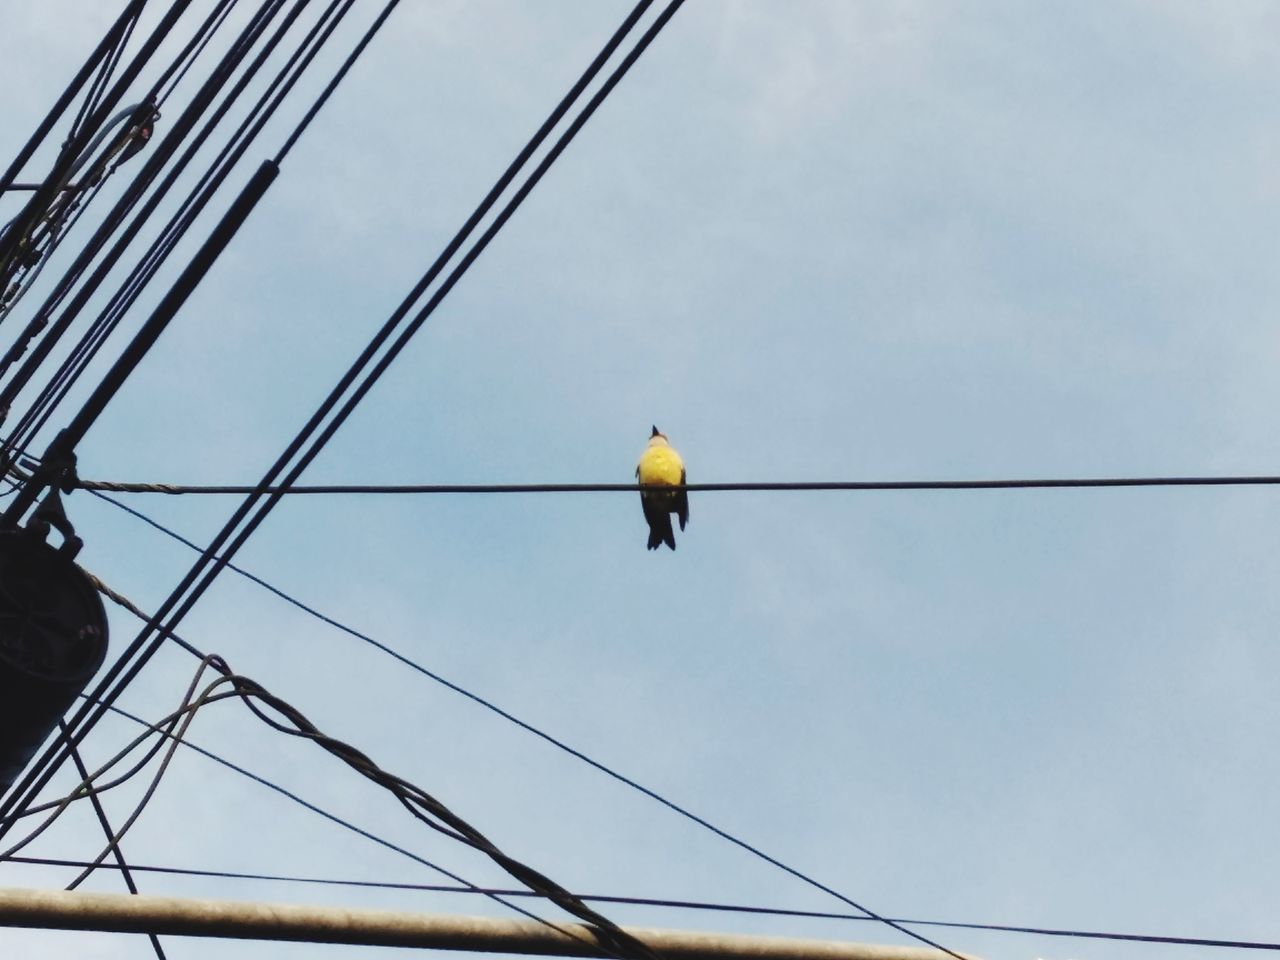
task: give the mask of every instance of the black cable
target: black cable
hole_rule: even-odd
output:
[[[66,174],[113,110],[125,92],[182,16],[192,0],[171,0],[164,15],[147,39],[83,125],[81,130],[57,159],[40,189],[34,192],[22,210],[10,225],[0,236],[0,278],[6,275],[12,254],[52,201],[58,186],[64,182]]]
[[[281,164],[296,142],[328,100],[354,64],[363,53],[368,44],[379,31],[400,0],[388,0],[382,11],[371,25],[306,113],[291,133],[274,158],[277,164]]]
[[[505,895],[498,891],[480,887],[434,862],[362,828],[339,816],[324,809],[274,782],[232,762],[204,748],[188,739],[183,739],[183,746],[267,788],[345,829],[430,869],[461,885],[452,889],[483,894],[501,905],[514,910],[531,919],[544,922],[541,918],[501,899]],[[143,726],[149,726],[145,720],[113,704],[110,711]],[[528,890],[516,891],[518,896],[537,897],[541,896]],[[7,858],[10,862],[23,862],[25,858],[14,856]],[[87,866],[87,862],[74,864],[81,867]]]
[[[119,871],[130,894],[137,895],[139,891],[130,868],[126,862],[122,851],[117,843],[114,848],[115,866]],[[106,836],[110,839],[114,834],[99,795],[95,792],[89,796],[96,816]],[[72,758],[78,774],[83,782],[88,779],[89,774],[78,749],[72,747]],[[166,960],[166,956],[156,933],[148,933],[148,938],[159,960]],[[63,737],[67,735],[66,723],[60,720],[59,725]]]
[[[266,0],[226,53],[159,144],[153,147],[140,170],[27,326],[0,361],[0,377],[26,352],[28,344],[50,323],[51,316],[177,150],[275,14],[283,0]],[[158,187],[41,340],[36,345],[19,370],[0,391],[0,413],[5,413],[105,278],[213,128],[207,125]],[[234,0],[219,0],[215,13]]]
[[[260,98],[205,175],[92,326],[11,435],[9,446],[21,445],[35,437],[118,323],[228,174],[272,116],[352,6],[354,0],[333,0]],[[205,128],[210,130],[285,32],[305,3],[298,4]],[[387,10],[358,46],[345,67],[350,65],[388,14]],[[312,116],[336,84],[336,80],[312,109]],[[194,143],[186,156],[194,153]]]
[[[382,769],[364,753],[323,733],[299,710],[247,677],[233,676],[226,679],[234,685],[246,707],[268,725],[280,732],[310,740],[363,776],[392,793],[418,820],[484,854],[518,881],[553,902],[564,911],[590,925],[603,946],[615,955],[660,960],[653,951],[555,881],[504,852],[478,830],[425,790]],[[263,705],[283,717],[283,722],[268,714]]]
[[[307,613],[336,628],[371,645],[424,676],[470,700],[630,788],[635,790],[769,864],[879,921],[914,938],[956,956],[952,952],[900,926],[897,922],[884,918],[848,897],[712,823],[706,819],[511,713],[496,704],[431,670],[385,644],[304,604],[248,571],[228,563],[230,568]],[[89,491],[95,496],[125,511],[192,549],[200,550],[198,545],[137,511],[98,491]]]
[[[144,629],[115,662],[97,688],[93,699],[112,703],[162,645],[164,632],[154,636],[163,617],[169,617],[164,630],[171,632],[278,501],[275,495],[247,522],[221,556],[219,550],[261,496],[256,491],[239,508]],[[672,0],[559,141],[453,273],[429,304],[416,317],[353,396],[285,478],[286,487],[303,470],[397,353],[511,214],[585,122],[684,1]],[[334,391],[264,477],[262,486],[268,485],[313,432],[412,305],[418,295],[443,266],[449,256],[442,256],[365,350]],[[9,797],[25,792],[24,802],[28,802],[64,759],[55,747],[50,747]],[[82,708],[72,722],[81,737],[105,712],[101,706],[91,712]],[[17,515],[25,509],[29,485],[20,491],[5,516]],[[553,116],[526,149],[530,154],[557,116]],[[637,19],[650,0],[641,0],[630,20]],[[588,71],[592,75],[603,63],[608,47]],[[459,245],[474,224],[470,221],[456,240]],[[568,96],[561,104],[566,111],[571,100]],[[484,211],[484,204],[473,218],[477,221]],[[585,75],[580,84],[584,88],[589,76]],[[625,30],[615,35],[619,43]],[[0,836],[7,825],[0,823]]]
[[[35,268],[20,268],[9,288],[0,292],[0,324],[8,317],[33,286],[56,252],[97,197],[109,179],[126,157],[117,159],[136,137],[142,136],[143,124],[139,117],[155,115],[145,103],[123,111],[102,129],[90,149],[107,136],[118,120],[124,123],[123,127],[78,180],[77,187],[66,186],[28,242],[31,258],[36,260]],[[64,289],[70,282],[65,274],[55,289]],[[16,342],[21,343],[29,336],[25,330]],[[74,176],[80,169],[78,164],[68,176]],[[5,363],[0,366],[0,376],[9,364]],[[80,159],[88,160],[88,152]],[[15,294],[13,289],[20,284]]]
[[[140,771],[157,751],[154,746],[149,750],[141,764],[137,764],[126,774],[107,784],[99,784],[97,780],[113,767],[122,762],[136,749],[157,733],[170,734],[177,725],[194,714],[198,709],[217,699],[214,690],[206,689],[196,699],[196,690],[203,673],[213,665],[216,657],[203,657],[178,709],[155,723],[146,725],[147,729],[96,770],[81,781],[65,796],[25,811],[23,816],[29,816],[49,810],[50,814],[23,838],[0,853],[0,863],[18,853],[44,833],[76,802],[92,794],[101,794],[125,782]],[[168,736],[162,735],[156,742],[163,747]],[[69,741],[68,732],[63,730],[63,739]],[[222,694],[223,699],[234,694],[229,691]],[[152,790],[146,795],[149,801]],[[120,835],[113,832],[113,838]]]
[[[174,75],[167,89],[158,93],[156,97],[156,110],[161,108],[197,61],[206,48],[224,24],[239,1],[231,0],[226,5],[211,12],[201,32],[203,35],[198,45],[191,49],[183,65]]]
[[[96,108],[123,53],[141,16],[146,0],[141,0],[133,10],[130,18],[118,41],[103,62],[102,66],[72,124],[67,141],[73,140],[82,122]]]
[[[22,148],[0,177],[0,195],[14,187],[14,179],[34,154],[105,56],[117,44],[121,34],[135,18],[146,0],[132,0],[109,29]],[[42,186],[37,184],[32,187],[33,192]]]
[[[48,233],[49,241],[39,252],[38,262],[26,273],[15,277],[8,288],[0,291],[0,324],[9,316],[33,286],[41,273],[66,236],[70,233],[106,183],[105,177],[92,187],[87,197],[81,198],[77,197],[73,204],[70,218],[59,227],[51,225]],[[20,281],[21,285],[15,292],[12,287]],[[65,216],[67,211],[62,211],[59,216]]]
[[[264,163],[255,177],[137,335],[67,427],[57,435],[44,461],[54,471],[67,469],[74,447],[180,306],[279,170],[269,161]],[[96,687],[100,696],[149,637],[158,632],[154,646],[142,656],[115,686],[112,697],[117,696],[175,627],[181,613],[164,629],[158,621],[167,613],[163,607],[130,647],[119,657]],[[29,802],[66,757],[52,744],[0,806],[0,815],[10,812],[15,803]],[[7,522],[16,522],[34,500],[42,486],[55,480],[42,464],[41,473],[21,489],[4,514]],[[73,741],[78,742],[103,713],[100,707],[96,711],[86,706],[71,720]],[[296,72],[287,80],[272,107],[277,105],[318,50],[316,45],[303,56]],[[348,0],[319,38],[322,44],[353,2]],[[12,820],[0,820],[0,837],[7,831]],[[190,581],[185,581],[169,600],[171,604]],[[25,792],[25,800],[17,799]]]
[[[793,481],[698,483],[675,485],[669,489],[696,492],[966,490],[1011,489],[1218,486],[1267,486],[1280,484],[1280,476],[1242,475],[1236,476],[1152,477],[899,481]],[[280,495],[329,495],[468,494],[618,492],[633,493],[647,489],[635,483],[534,483],[530,484],[328,484],[267,487],[264,492]],[[192,494],[247,494],[259,488],[246,485],[194,485],[77,480],[78,489],[131,493]]]
[[[299,74],[293,69],[342,0],[333,0],[278,72],[172,216],[16,426],[5,444],[11,449],[31,442],[109,337],[224,182],[278,106]],[[130,224],[89,281],[56,322],[50,336],[60,336],[179,176],[287,33],[310,0],[295,0],[294,6],[199,131],[159,187]],[[51,346],[42,341],[12,380],[0,393],[0,407],[16,395],[48,353]],[[248,27],[237,47],[244,54],[268,24],[266,18]],[[180,120],[171,136],[176,137],[195,122],[194,115],[189,124]],[[15,357],[13,349],[0,364],[0,376]],[[284,2],[280,0],[268,12],[273,17]],[[204,88],[221,81],[211,77]]]
[[[263,487],[275,478],[319,424],[379,346],[391,333],[421,292],[462,242],[530,155],[599,69],[652,0],[642,0],[600,55],[510,167],[437,262],[393,316],[293,442],[263,479]],[[202,586],[176,613],[160,637],[153,637],[163,617],[167,617],[255,503],[257,497],[250,497],[235,513],[148,624],[118,658],[95,689],[90,705],[80,709],[71,722],[73,737],[82,737],[99,719],[159,647],[164,634],[174,632],[173,627],[212,579],[207,577]],[[0,804],[0,837],[12,826],[11,810],[30,802],[66,758],[64,753],[51,746]],[[245,533],[233,545],[234,550],[247,537]],[[214,577],[221,569],[221,563],[213,571]]]
[[[199,665],[177,709],[153,724],[141,723],[147,728],[94,773],[83,773],[81,781],[66,797],[22,812],[23,818],[50,809],[52,814],[20,841],[0,853],[0,862],[7,861],[45,832],[74,802],[88,795],[97,806],[98,796],[138,774],[167,740],[171,741],[149,785],[119,830],[110,831],[107,845],[66,888],[75,889],[114,851],[118,854],[120,841],[145,810],[200,708],[233,697],[240,699],[258,718],[280,732],[310,740],[376,784],[393,793],[418,820],[487,856],[534,892],[592,926],[600,947],[621,960],[638,957],[660,960],[657,955],[557,883],[500,850],[481,833],[430,794],[406,780],[382,770],[369,757],[353,747],[320,732],[298,709],[249,678],[233,673],[220,656],[203,654],[184,641],[184,646],[199,658]],[[161,736],[132,770],[104,785],[96,781],[155,733]],[[493,894],[489,898],[565,936],[576,939],[578,935]],[[98,588],[142,620],[151,620],[137,606],[92,578]],[[482,889],[456,874],[421,859],[443,875],[478,891]],[[210,668],[221,675],[195,695],[202,676]],[[69,750],[75,752],[64,723],[61,728]],[[285,723],[266,713],[267,708],[285,718]],[[115,712],[137,719],[114,706]],[[233,690],[215,692],[227,685]]]
[[[479,240],[468,252],[427,303],[415,316],[318,437],[286,476],[282,486],[287,488],[310,462],[439,304],[505,223],[563,150],[682,4],[684,0],[672,0],[632,50],[569,127]],[[216,539],[205,551],[196,565],[148,624],[124,656],[129,656],[159,627],[159,621],[173,607],[230,534],[241,518],[263,494],[280,467],[275,467],[267,475]],[[167,628],[171,631],[278,501],[280,493],[268,495],[267,502],[233,540],[224,557],[214,562],[210,571],[186,597],[169,619]],[[162,643],[163,636],[155,639],[138,660],[125,672],[104,702],[109,705]],[[754,851],[775,865],[815,885],[860,910],[866,909],[828,887],[820,884],[760,852]],[[364,366],[378,346],[398,323],[398,318],[393,317],[384,330],[348,374],[348,378]],[[957,957],[953,952],[911,931],[879,918],[905,935]],[[6,516],[19,516],[32,499],[23,490]],[[73,423],[73,427],[97,415],[91,405],[87,405]],[[51,448],[48,460],[57,460],[64,450]],[[57,767],[56,763],[45,769],[46,780]],[[62,444],[68,452],[74,448],[74,440]],[[323,406],[312,423],[322,418],[326,412]],[[495,855],[496,860],[510,870],[512,865],[504,863]],[[95,719],[105,712],[99,707]],[[89,720],[84,729],[91,727],[94,720]],[[344,755],[343,759],[351,764],[352,758]],[[288,449],[282,460],[292,455]],[[296,441],[290,448],[301,445]],[[84,728],[77,734],[83,737]],[[530,882],[524,876],[521,882]],[[300,439],[311,429],[306,429]]]
[[[913,925],[1058,937],[1269,951],[1280,951],[1280,942],[1095,931],[1074,929],[947,921],[900,917],[895,922]],[[176,876],[316,885],[473,895],[481,893],[520,898],[537,897],[534,892],[519,889],[489,888],[477,890],[468,887],[400,882],[358,880],[131,864],[132,871]],[[824,920],[871,921],[871,917],[862,915],[701,901],[591,894],[579,894],[582,900],[619,905]],[[83,868],[88,862],[78,860],[16,856],[10,859],[12,863],[48,867]],[[118,869],[105,863],[100,869]]]

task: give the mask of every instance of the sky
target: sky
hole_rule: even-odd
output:
[[[1276,221],[1280,211],[1280,8],[1265,2],[924,3],[911,0],[689,0],[316,461],[304,483],[628,483],[653,424],[682,452],[691,482],[1277,474]],[[1280,506],[1271,487],[1006,491],[695,493],[678,550],[650,553],[635,494],[291,498],[278,506],[236,561],[298,599],[354,627],[884,916],[1277,942],[1277,644]],[[81,477],[182,483],[252,483],[262,475],[631,7],[601,0],[405,0],[284,163],[277,183],[78,449]],[[296,706],[321,728],[438,797],[510,853],[577,892],[835,910],[845,906],[245,579],[223,574],[179,631]],[[134,864],[412,883],[442,878],[191,752],[182,750],[122,848]],[[411,819],[391,798],[312,745],[273,733],[232,702],[199,712],[190,740],[478,884],[508,885],[500,869]],[[55,0],[9,9],[0,41],[5,90],[0,159],[13,157],[121,5]],[[147,611],[158,607],[195,558],[189,549],[81,491],[66,498],[86,567]],[[382,4],[362,0],[36,445],[52,439],[260,162],[271,156]],[[508,916],[474,896],[139,874],[143,893]],[[1224,951],[919,927],[924,936],[992,960],[1198,960]],[[609,906],[618,923],[893,943],[905,938],[877,924]],[[138,936],[5,930],[6,955],[129,959],[153,954]],[[177,706],[196,661],[168,646],[143,670],[120,704],[153,720]],[[119,494],[119,499],[198,542],[212,537],[237,499]],[[378,949],[165,938],[170,958],[372,958]],[[75,808],[25,853],[92,858],[103,842],[91,810]],[[106,719],[85,742],[86,763],[103,763],[136,733],[126,720]],[[0,886],[60,887],[74,871],[0,863]],[[138,166],[124,166],[55,261],[64,264]],[[139,802],[138,780],[103,797],[117,823]],[[156,127],[159,137],[212,63],[205,55]],[[139,625],[110,608],[113,655]],[[118,874],[100,871],[84,889],[123,891]],[[210,3],[196,0],[180,29],[191,30]]]

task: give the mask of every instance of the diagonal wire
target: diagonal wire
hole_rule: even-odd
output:
[[[161,646],[166,629],[170,632],[219,573],[228,556],[240,547],[278,500],[274,498],[231,539],[257,502],[258,495],[251,496],[241,505],[143,629],[100,680],[95,693],[105,700],[78,710],[71,722],[74,739],[81,739],[105,712],[105,705],[113,701]],[[303,447],[390,336],[425,289],[512,180],[536,148],[569,109],[595,73],[599,71],[652,0],[639,0],[636,9],[537,133],[428,272],[383,327],[324,402],[263,478],[262,486],[270,484]],[[54,746],[47,749],[15,788],[0,803],[0,813],[7,814],[14,808],[29,803],[65,760],[65,752]],[[291,484],[353,407],[350,401],[284,481]],[[657,33],[652,26],[604,86],[606,92],[612,88]],[[561,151],[604,97],[598,92],[557,145]],[[504,223],[549,163],[545,160],[498,220]],[[26,487],[5,514],[16,515],[25,505]],[[661,28],[683,1],[673,0],[656,25]],[[462,266],[450,276],[453,283],[478,254],[479,243]],[[208,563],[230,539],[225,555],[209,570]],[[14,819],[11,815],[0,822],[0,836],[9,829]],[[403,336],[391,350],[402,348],[406,340]],[[493,236],[496,227],[486,232],[484,244]],[[385,368],[385,363],[374,371],[374,378]],[[420,313],[416,320],[423,322],[427,313]],[[160,626],[163,618],[169,619],[167,627]]]
[[[88,93],[73,123],[67,141],[75,137],[84,120],[93,112],[106,88],[141,16],[147,0],[139,0],[132,11],[132,15],[114,48],[104,59],[98,75],[94,80]]]
[[[776,868],[856,909],[898,931],[956,957],[954,952],[904,927],[898,922],[880,915],[818,880],[791,866],[644,785],[513,714],[489,700],[451,681],[374,638],[334,619],[307,605],[246,570],[228,562],[229,568],[310,615],[374,647],[424,676],[472,701],[621,783],[651,798],[674,812],[708,830]],[[98,491],[89,491],[95,496],[117,507],[194,550],[202,550],[200,546],[143,514]]]
[[[200,706],[237,695],[255,715],[277,731],[311,740],[380,787],[391,791],[418,820],[484,854],[532,891],[590,925],[597,941],[592,945],[619,959],[662,960],[646,945],[554,881],[502,851],[475,828],[421,788],[383,770],[359,750],[320,732],[299,710],[250,679],[232,673],[219,656],[202,654],[197,648],[173,636],[201,662],[178,711],[151,725],[110,704],[108,708],[148,727],[148,733],[134,741],[92,776],[83,773],[81,785],[68,798],[40,807],[29,807],[23,817],[54,807],[54,813],[22,841],[0,854],[0,860],[8,860],[48,827],[83,791],[97,803],[98,794],[122,783],[142,769],[166,738],[173,740],[144,795],[121,829],[112,833],[102,817],[109,838],[107,846],[67,887],[73,890],[114,851],[119,855],[119,842],[150,801],[178,746],[187,742],[185,733]],[[102,787],[92,782],[156,731],[162,735],[156,746],[128,774]],[[152,619],[132,602],[81,568],[99,591],[146,623]],[[571,939],[581,939],[577,934],[489,892],[490,899]],[[484,893],[482,888],[440,866],[380,840],[473,891]],[[372,839],[378,839],[256,776],[252,777],[333,820]],[[211,666],[223,675],[192,701],[201,674]],[[287,723],[267,715],[254,699],[286,719]],[[230,683],[235,692],[212,695],[216,687]],[[199,751],[234,768],[231,764],[203,750]],[[172,732],[180,717],[182,725],[176,733]]]
[[[136,896],[139,892],[130,869],[118,843],[113,845],[113,851],[117,866],[130,893]],[[105,810],[98,795],[94,793],[89,796],[98,821],[109,840],[115,835],[106,814]],[[89,773],[77,748],[72,747],[72,758],[77,771],[83,782],[89,778]],[[148,933],[148,938],[159,960],[166,960],[166,956],[157,935],[153,933]],[[67,727],[64,721],[59,720],[60,732],[65,739],[67,735]]]

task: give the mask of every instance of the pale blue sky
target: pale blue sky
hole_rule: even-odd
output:
[[[1280,207],[1280,7],[1264,2],[951,3],[690,0],[306,476],[315,482],[626,482],[654,422],[684,454],[691,481],[958,478],[1276,472],[1276,225]],[[1276,821],[1277,501],[1270,488],[942,493],[699,494],[677,552],[646,553],[643,516],[632,495],[299,499],[280,507],[240,555],[243,565],[886,915],[1277,941]],[[287,161],[278,184],[79,451],[84,477],[246,483],[260,475],[631,6],[601,0],[407,0]],[[326,730],[433,792],[502,846],[577,891],[840,909],[825,897],[240,579],[226,575],[186,621],[183,634],[294,703]],[[427,869],[362,842],[196,756],[182,755],[124,848],[139,863],[430,883]],[[317,749],[270,734],[238,708],[221,704],[196,719],[192,739],[478,882],[506,883],[500,872],[429,831]],[[119,7],[94,0],[55,0],[10,10],[0,42],[7,91],[0,158],[10,158]],[[69,497],[88,567],[147,609],[160,603],[192,554],[98,500]],[[144,892],[491,913],[474,898],[141,876]],[[923,930],[950,946],[1001,960],[1120,960],[1211,951]],[[876,926],[612,908],[619,922],[899,942]],[[232,179],[234,190],[267,155],[380,5],[362,0],[329,53]],[[138,937],[5,932],[17,955],[149,956]],[[127,693],[125,706],[156,717],[178,702],[193,663],[166,650]],[[236,501],[131,497],[130,503],[197,540],[212,535]],[[170,957],[371,957],[375,950],[168,940]],[[101,841],[85,809],[32,852],[82,858]],[[85,747],[91,761],[109,756],[132,730],[106,721]],[[0,884],[59,885],[66,873],[4,866]],[[115,651],[136,625],[111,611]],[[122,789],[106,805],[120,819],[137,796]]]

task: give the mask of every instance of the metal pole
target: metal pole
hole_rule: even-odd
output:
[[[0,926],[259,940],[404,947],[576,957],[606,957],[590,928],[579,924],[557,923],[563,934],[536,922],[322,906],[307,906],[55,890],[0,889]],[[938,960],[946,954],[929,948],[643,928],[623,928],[667,960]]]

